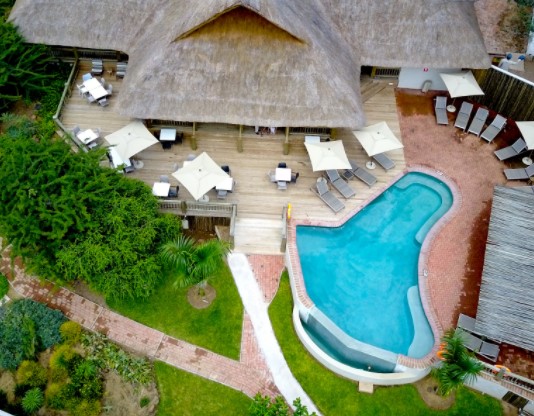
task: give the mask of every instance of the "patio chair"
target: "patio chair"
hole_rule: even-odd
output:
[[[171,186],[169,189],[168,197],[171,198],[176,198],[178,196],[179,188],[178,186]]]
[[[490,125],[483,132],[480,137],[490,143],[494,140],[496,136],[500,133],[506,124],[506,118],[499,115],[497,115]]]
[[[173,142],[167,141],[161,141],[162,148],[163,150],[167,150],[172,148]]]
[[[500,348],[499,345],[484,341],[483,340],[480,349],[477,353],[479,355],[484,357],[489,360],[493,362],[496,362],[498,358],[500,352]]]
[[[298,172],[296,172],[291,174],[291,183],[295,183],[295,185],[297,181],[299,176],[300,176],[300,173]]]
[[[511,145],[493,152],[499,160],[503,161],[519,155],[527,150],[527,145],[523,138],[520,138]]]
[[[86,95],[88,96],[86,97],[89,103],[92,103],[96,101],[96,100],[93,96],[89,94],[90,95]]]
[[[457,326],[457,327],[470,332],[475,332],[475,329],[476,319],[466,315],[462,314],[460,314],[458,319]]]
[[[279,162],[277,167],[280,168],[287,168],[287,166],[286,162]]]
[[[159,182],[165,183],[169,183],[169,177],[166,175],[160,175]]]
[[[86,88],[83,84],[76,84],[77,88],[79,92],[80,96],[82,96],[88,92]]]
[[[129,173],[134,172],[135,168],[134,168],[133,164],[130,164],[130,166],[125,166],[124,169],[124,173]]]
[[[373,175],[364,169],[359,167],[354,160],[349,160],[350,166],[351,164],[351,169],[347,169],[342,175],[347,179],[357,178],[366,183],[370,187],[377,182],[377,178]]]
[[[327,182],[325,178],[318,178],[316,184],[316,189],[312,189],[313,192],[317,194],[320,199],[334,212],[337,213],[346,207],[329,189]]]
[[[217,199],[226,199],[228,192],[227,190],[218,190],[217,193]]]
[[[104,67],[103,66],[103,60],[101,59],[93,59],[92,62],[92,66],[91,73],[97,75],[101,75],[103,72]]]
[[[489,114],[489,112],[486,108],[479,107],[469,127],[468,132],[468,133],[472,133],[478,136],[479,136],[486,121]]]
[[[455,333],[462,338],[463,343],[466,348],[472,351],[477,352],[479,351],[482,345],[483,340],[470,333],[460,328],[459,328],[457,329],[456,329]]]
[[[221,169],[225,172],[230,176],[231,176],[231,171],[228,165],[223,165],[222,164]]]
[[[395,165],[394,161],[389,158],[385,153],[381,153],[373,156],[372,157],[375,161],[387,171],[395,167]]]
[[[446,125],[448,125],[448,119],[446,107],[447,105],[447,97],[443,96],[437,96],[435,100],[435,112],[437,124]]]
[[[473,104],[464,101],[462,104],[455,122],[454,126],[458,128],[461,128],[464,132],[467,128],[467,125],[473,108]]]
[[[118,62],[116,68],[116,78],[124,78],[127,70],[127,67],[128,63],[126,62]]]
[[[275,172],[271,170],[271,171],[268,172],[267,175],[270,181],[270,182],[275,183],[277,182]]]
[[[343,197],[347,199],[356,195],[356,191],[348,185],[346,181],[341,178],[337,170],[326,170],[326,174],[329,180],[333,187],[341,193]]]
[[[285,181],[277,181],[277,189],[280,190],[287,190],[287,182]]]
[[[505,169],[504,172],[505,175],[508,180],[519,180],[528,179],[533,176],[534,176],[534,164],[532,164],[525,168],[511,169]]]
[[[103,99],[98,100],[99,105],[102,107],[107,107],[109,105],[109,101],[105,98],[101,98]]]
[[[77,124],[72,130],[73,133],[76,137],[80,132],[81,130],[79,126]]]
[[[84,82],[89,80],[89,79],[93,78],[91,73],[87,73],[83,75],[82,78],[82,79]]]
[[[109,96],[111,96],[113,92],[113,86],[112,84],[108,84],[105,88]]]
[[[186,159],[186,161],[193,161],[197,156],[194,154],[189,154]]]

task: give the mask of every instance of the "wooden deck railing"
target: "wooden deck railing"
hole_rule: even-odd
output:
[[[534,400],[534,381],[516,374],[509,372],[504,372],[501,368],[488,364],[484,363],[484,368],[481,375],[486,379],[490,380],[499,384],[508,390],[529,400]]]

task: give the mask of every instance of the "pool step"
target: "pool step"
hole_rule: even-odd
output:
[[[277,218],[238,218],[236,220],[234,243],[235,244],[234,251],[249,254],[280,254],[280,248],[282,237],[282,220]]]

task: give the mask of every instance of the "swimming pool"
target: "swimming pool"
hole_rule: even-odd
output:
[[[429,353],[434,344],[434,337],[421,303],[418,286],[418,262],[421,246],[429,230],[450,208],[453,202],[452,193],[447,185],[435,177],[420,172],[412,172],[405,175],[368,205],[340,227],[296,226],[296,243],[306,290],[317,309],[305,323],[304,328],[319,347],[329,355],[349,365],[364,369],[372,367],[384,372],[392,371],[391,366],[380,363],[370,364],[356,355],[355,359],[350,358],[351,353],[338,349],[339,345],[355,344],[353,351],[362,350],[368,345],[385,352],[385,363],[394,361],[390,354],[401,354],[418,359]],[[349,338],[354,341],[338,342],[341,338]]]

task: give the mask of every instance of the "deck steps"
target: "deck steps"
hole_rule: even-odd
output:
[[[250,254],[280,254],[280,247],[282,239],[282,219],[273,217],[269,218],[241,218],[237,217],[236,223],[234,241],[234,251]]]

